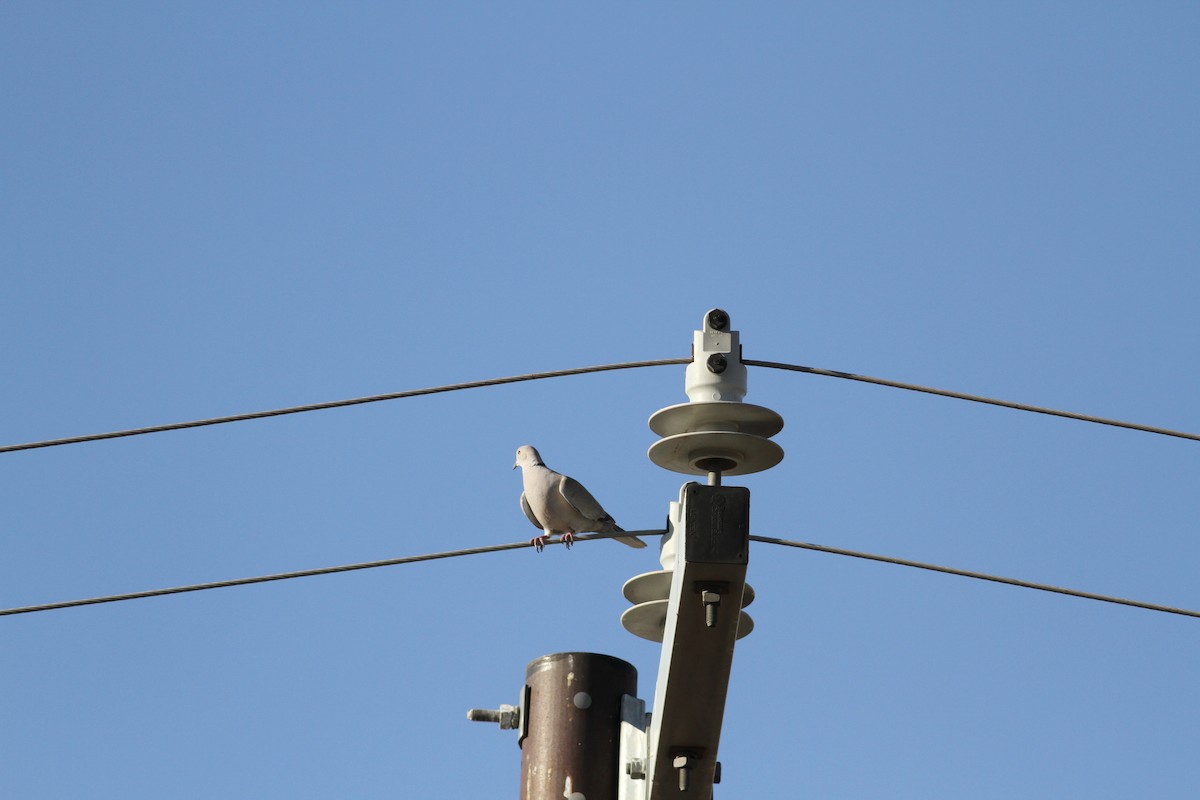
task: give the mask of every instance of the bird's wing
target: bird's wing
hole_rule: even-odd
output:
[[[593,521],[612,520],[586,488],[577,481],[567,476],[562,476],[558,487],[561,495],[573,508],[586,518]]]
[[[598,523],[606,523],[601,527],[601,531],[622,530],[604,510],[586,488],[570,477],[563,476],[559,483],[559,493],[577,512],[588,519]],[[616,541],[634,548],[646,548],[646,543],[634,536],[614,537]]]
[[[520,497],[520,504],[523,511],[532,524],[541,529],[544,527],[534,514],[528,502],[524,493],[522,493]]]

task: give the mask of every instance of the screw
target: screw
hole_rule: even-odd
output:
[[[709,356],[707,360],[707,366],[710,372],[718,375],[722,373],[726,370],[728,363],[724,355],[719,353],[714,353]]]

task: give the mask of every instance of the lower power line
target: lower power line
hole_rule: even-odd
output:
[[[100,604],[247,585],[398,565],[426,561],[533,547],[531,542],[510,543],[345,565],[305,570],[137,592],[6,609],[0,609],[0,616],[13,615]],[[662,535],[666,531],[660,530],[602,534],[575,535],[575,542],[632,535]],[[551,546],[562,542],[545,542]]]
[[[532,547],[531,541],[518,542],[313,569],[167,588],[5,609],[0,609],[0,616],[15,615],[239,586],[331,574]],[[1200,618],[1200,612],[1043,584],[875,554],[765,536],[751,535],[753,541],[875,561],[993,582],[1166,613]],[[650,536],[663,536],[667,531],[659,529],[603,534],[598,533],[577,535],[574,541],[587,541],[633,535]],[[549,545],[562,543],[550,540]]]
[[[1200,618],[1200,612],[1076,590],[976,572],[891,557],[769,537],[752,535],[748,537],[753,541],[786,546],[898,565],[1032,589],[1161,612]]]

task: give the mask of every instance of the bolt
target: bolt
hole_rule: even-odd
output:
[[[679,770],[679,791],[687,791],[689,787],[690,776],[690,772],[694,764],[694,760],[691,756],[685,755],[681,755],[674,758],[673,762],[673,766]]]
[[[634,758],[626,764],[626,772],[633,780],[644,780],[646,777],[646,763],[644,759]]]
[[[715,374],[721,374],[726,370],[728,363],[724,355],[719,353],[714,353],[709,356],[707,360],[707,366],[710,371]]]
[[[717,614],[721,599],[721,595],[718,591],[706,590],[701,593],[701,597],[705,610],[705,618],[706,626],[711,628],[716,626],[717,622]]]
[[[470,709],[467,713],[467,718],[472,721],[498,723],[501,729],[515,729],[519,723],[519,707],[502,704],[499,709]]]
[[[724,331],[728,329],[730,322],[730,318],[727,312],[721,309],[712,309],[707,316],[707,324],[713,329],[719,331]]]

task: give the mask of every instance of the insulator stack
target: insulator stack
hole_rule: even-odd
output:
[[[759,472],[777,465],[784,456],[783,449],[769,439],[783,429],[783,418],[771,409],[741,402],[747,391],[746,368],[742,362],[739,332],[730,329],[730,316],[721,309],[713,309],[704,316],[703,330],[694,333],[693,359],[685,371],[685,387],[689,402],[663,408],[650,417],[649,426],[661,439],[649,448],[648,456],[656,465],[672,471],[693,475],[738,475]]]
[[[694,332],[692,361],[686,369],[685,386],[688,402],[661,409],[649,418],[649,427],[662,438],[649,447],[648,456],[655,464],[668,470],[691,475],[707,475],[709,484],[720,484],[722,475],[740,475],[763,471],[778,464],[784,456],[783,448],[769,439],[783,429],[784,419],[771,409],[742,402],[747,390],[747,370],[742,361],[739,332],[732,330],[729,314],[720,309],[711,309],[704,317],[702,330]],[[633,605],[621,616],[622,625],[631,633],[657,643],[664,640],[673,576],[677,561],[675,533],[683,523],[684,485],[679,502],[672,502],[660,557],[663,570],[642,574],[628,580],[622,592]],[[746,636],[753,628],[753,619],[742,609],[754,600],[754,591],[747,583],[739,599],[737,639]],[[706,613],[720,613],[715,603]]]

